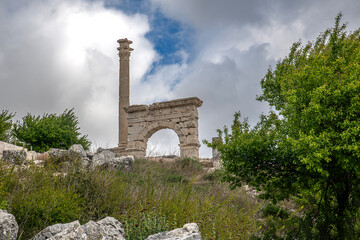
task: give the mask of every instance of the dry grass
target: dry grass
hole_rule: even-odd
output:
[[[243,190],[239,189],[233,191],[229,190],[227,184],[219,182],[221,173],[206,174],[199,162],[192,159],[181,159],[176,161],[162,163],[143,160],[137,160],[133,171],[129,173],[114,172],[97,170],[93,171],[83,171],[74,164],[68,171],[66,175],[53,176],[57,168],[50,165],[44,168],[30,168],[15,172],[0,166],[0,205],[15,215],[20,226],[21,239],[28,239],[46,226],[60,222],[69,222],[78,219],[83,223],[92,220],[100,219],[106,216],[112,216],[120,220],[124,225],[127,235],[127,240],[138,239],[145,239],[148,235],[163,231],[181,227],[186,223],[195,222],[199,224],[203,239],[248,239],[251,234],[256,231],[256,224],[255,215],[260,206],[253,201]]]

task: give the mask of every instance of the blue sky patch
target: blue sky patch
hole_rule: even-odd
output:
[[[120,10],[127,14],[145,13],[148,11],[149,11],[151,3],[147,0],[105,0],[104,2],[104,6],[107,8],[115,8]]]
[[[192,31],[189,26],[184,25],[177,21],[170,19],[166,17],[157,9],[152,15],[151,22],[151,31],[145,35],[155,45],[155,49],[162,57],[159,63],[160,65],[181,63],[183,60],[178,51],[185,51],[188,55],[191,51],[191,45],[192,38],[190,37]]]
[[[105,0],[105,7],[118,9],[128,14],[134,14],[139,13],[147,15],[149,18],[151,30],[144,36],[149,39],[154,45],[155,49],[161,57],[159,61],[155,63],[148,74],[154,73],[157,66],[180,63],[184,61],[179,51],[185,51],[188,55],[193,52],[191,48],[193,39],[191,36],[193,35],[193,31],[190,27],[172,19],[168,18],[157,8],[153,8],[148,0],[123,0],[119,1],[111,0]],[[188,59],[192,59],[190,55]]]

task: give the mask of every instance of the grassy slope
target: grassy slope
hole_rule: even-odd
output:
[[[220,177],[216,174],[206,174],[198,162],[190,159],[184,159],[171,163],[160,163],[137,160],[134,169],[131,173],[112,172],[104,170],[99,170],[87,172],[80,170],[76,165],[68,167],[67,176],[52,174],[59,170],[57,166],[49,165],[45,168],[32,167],[21,170],[8,169],[4,165],[0,165],[0,208],[5,209],[15,215],[20,227],[20,239],[28,239],[47,226],[57,223],[64,223],[79,219],[82,224],[90,220],[98,220],[107,216],[113,216],[122,222],[127,234],[127,239],[144,239],[151,234],[180,227],[185,223],[194,222],[198,223],[203,239],[247,239],[256,229],[255,213],[259,208],[241,189],[230,191],[227,184],[219,182]]]

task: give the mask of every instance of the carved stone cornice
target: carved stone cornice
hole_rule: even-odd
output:
[[[188,98],[176,99],[173,100],[161,102],[157,102],[150,105],[132,105],[125,108],[126,113],[140,112],[149,110],[151,111],[163,109],[169,109],[177,107],[191,106],[200,107],[202,106],[203,101],[196,97],[192,97]]]

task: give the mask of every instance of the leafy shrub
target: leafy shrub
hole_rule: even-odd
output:
[[[10,114],[8,110],[2,110],[0,114],[0,141],[8,141],[10,137],[10,131],[12,127],[12,120],[11,120],[14,116],[15,115],[11,113]]]
[[[126,195],[126,184],[121,176],[114,172],[98,170],[99,169],[85,171],[79,166],[73,167],[69,170],[67,175],[61,180],[61,184],[74,191],[83,200],[82,209],[83,213],[79,219],[84,223],[90,220],[97,219],[101,219],[107,216],[116,216],[113,214],[119,214],[125,206],[131,202],[130,196]]]
[[[6,199],[6,193],[4,185],[4,176],[0,176],[0,209],[5,210],[8,208],[9,204],[7,200]]]
[[[67,149],[74,144],[81,144],[86,149],[88,149],[91,143],[87,138],[87,134],[81,137],[78,119],[75,115],[72,108],[71,110],[66,110],[61,115],[51,114],[44,114],[42,117],[29,114],[22,118],[22,122],[17,121],[14,127],[13,132],[16,138],[31,145],[36,152],[43,152],[53,148]]]
[[[303,217],[304,223],[299,225],[302,233],[309,239],[356,239],[360,234],[359,228],[360,196],[360,132],[359,128],[360,104],[360,28],[353,32],[346,32],[346,24],[341,23],[341,13],[336,17],[334,27],[327,29],[314,41],[303,45],[300,41],[293,44],[288,56],[278,61],[275,69],[269,68],[265,77],[261,80],[262,94],[257,100],[268,102],[275,110],[266,115],[261,115],[260,121],[252,128],[247,119],[242,120],[240,113],[236,113],[231,127],[219,132],[223,140],[209,145],[218,149],[221,154],[221,158],[226,174],[226,178],[235,188],[244,182],[263,191],[262,197],[276,202],[295,197],[307,201],[306,212]]]
[[[6,187],[2,188],[6,193],[6,199],[9,211],[14,214],[19,225],[19,233],[23,239],[29,239],[38,232],[47,226],[60,222],[64,223],[76,220],[80,216],[81,210],[80,204],[81,200],[77,194],[70,189],[66,189],[63,185],[60,185],[58,181],[59,177],[54,175],[54,171],[50,168],[45,170],[38,167],[32,166],[26,169],[18,168],[16,169],[2,168],[0,173],[3,177],[2,182]]]
[[[284,219],[289,217],[289,213],[282,208],[278,206],[271,203],[267,204],[261,209],[263,216],[265,217],[272,216],[280,217],[278,218]]]
[[[280,207],[271,203],[264,206],[261,210],[262,214],[262,218],[258,222],[258,229],[250,238],[250,240],[255,240],[290,239],[311,239],[310,235],[308,235],[301,230],[302,229],[306,228],[310,230],[313,229],[312,222],[314,220],[307,221],[305,218],[305,214],[302,207],[291,213],[291,214]]]

